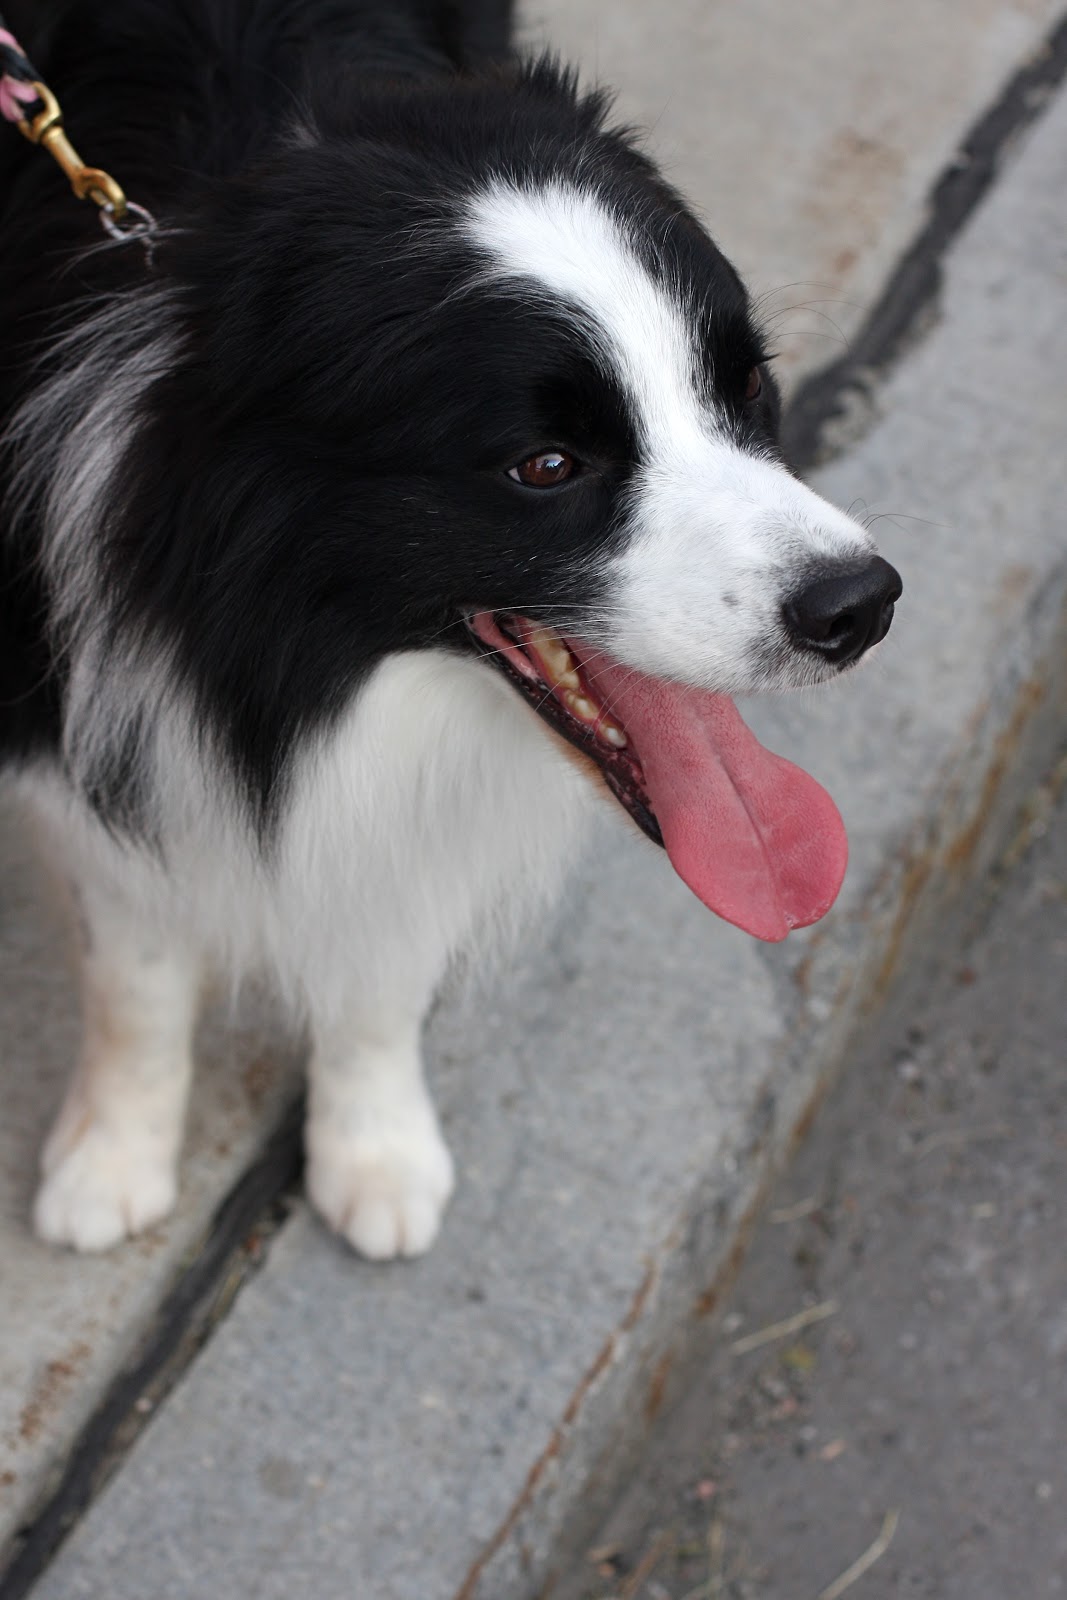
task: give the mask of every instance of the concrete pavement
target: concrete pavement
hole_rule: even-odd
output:
[[[42,868],[21,814],[8,802],[0,813],[0,1071],[4,1109],[0,1121],[0,1551],[56,1481],[74,1441],[86,1426],[116,1372],[133,1358],[181,1264],[194,1257],[225,1192],[249,1166],[295,1091],[297,1055],[265,999],[252,1003],[236,1029],[209,1022],[199,1035],[197,1091],[183,1173],[183,1197],[178,1213],[168,1226],[103,1257],[79,1258],[40,1246],[29,1222],[39,1151],[78,1041],[77,1001],[66,933],[69,919],[60,889]]]
[[[1065,107],[1056,103],[949,258],[940,324],[877,395],[882,422],[820,481],[837,498],[924,520],[879,525],[883,548],[905,573],[908,600],[880,663],[837,694],[758,710],[763,735],[813,768],[842,803],[854,845],[849,886],[832,922],[772,953],[713,923],[652,854],[621,833],[590,867],[548,945],[487,997],[442,1009],[431,1038],[435,1074],[461,1169],[461,1189],[436,1255],[414,1267],[371,1269],[346,1256],[297,1205],[254,1278],[40,1585],[41,1595],[287,1594],[314,1583],[317,1595],[515,1597],[535,1594],[669,1389],[671,1361],[723,1277],[743,1223],[800,1118],[899,976],[923,961],[994,850],[1018,797],[1061,734],[1065,540],[1057,517],[1062,498],[1063,249],[1056,195],[1064,190]],[[269,1061],[258,1106],[247,1086],[193,1138],[193,1185],[175,1225],[103,1264],[48,1256],[25,1235],[29,1144],[71,1039],[69,1003],[53,969],[54,921],[11,964],[10,1038],[38,1051],[44,1090],[27,1093],[4,1159],[2,1388],[10,1408],[0,1479],[11,1527],[30,1514],[106,1383],[142,1336],[161,1294],[290,1092],[292,1057],[254,1045],[243,1063]],[[985,87],[1005,35],[1031,49],[1043,18],[1036,7],[1000,6],[967,15],[987,44],[951,54],[977,64],[959,101],[935,94],[938,115]],[[719,174],[736,154],[728,139],[696,188],[712,215]],[[855,69],[855,35],[828,25],[819,52],[839,41],[838,72]],[[905,164],[921,185],[933,177],[925,135],[914,137]],[[754,170],[788,168],[789,142],[745,156]],[[241,1081],[230,1042],[219,1037],[206,1054]],[[876,231],[862,270],[891,260]],[[828,85],[838,81],[818,51],[807,69]],[[703,80],[691,72],[686,92],[695,117]],[[864,35],[873,68],[886,30]],[[755,238],[766,209],[749,188]],[[7,1594],[29,1581],[30,1565],[14,1569]],[[797,58],[775,57],[781,83]],[[936,59],[921,29],[914,48]],[[41,1043],[40,1015],[57,1018]],[[11,904],[4,932],[22,924]]]
[[[852,337],[926,211],[931,184],[954,160],[961,135],[978,112],[996,98],[1006,77],[1020,62],[1041,54],[1047,31],[1062,9],[1052,0],[945,0],[933,7],[921,0],[811,1],[793,6],[778,0],[666,0],[658,4],[596,0],[526,0],[524,37],[533,45],[548,45],[618,91],[620,116],[650,130],[650,145],[672,179],[700,207],[714,236],[767,304],[782,370],[793,379],[834,358]]]
[[[1067,1482],[1063,1446],[1067,1422],[1067,1257],[1062,1247],[1067,1198],[1067,806],[1063,763],[1039,792],[1002,873],[1002,898],[976,943],[959,952],[928,1005],[899,1016],[889,1048],[872,1050],[838,1089],[773,1195],[722,1319],[691,1350],[678,1407],[664,1418],[613,1513],[554,1592],[553,1600],[709,1600],[803,1600],[821,1593],[874,1547],[875,1559],[855,1588],[856,1600],[1001,1600],[1067,1593]],[[879,1555],[879,1536],[888,1516],[892,1538]]]

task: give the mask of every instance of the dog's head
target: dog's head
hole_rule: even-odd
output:
[[[666,846],[679,873],[714,910],[767,938],[820,917],[837,893],[846,860],[841,822],[824,793],[800,772],[768,755],[744,728],[728,695],[818,682],[854,662],[886,635],[901,588],[897,574],[874,550],[866,531],[797,481],[777,457],[778,398],[744,289],[732,268],[690,218],[660,193],[624,197],[588,182],[497,177],[471,197],[462,225],[483,258],[477,282],[509,300],[535,351],[511,370],[524,372],[500,410],[510,426],[496,469],[514,503],[506,522],[524,529],[523,552],[532,565],[562,543],[571,559],[573,591],[532,607],[506,602],[507,574],[494,607],[470,618],[476,641],[544,717],[598,766],[611,790],[646,833]]]
[[[448,641],[477,653],[589,760],[640,826],[666,846],[683,878],[719,913],[769,939],[821,916],[838,891],[846,854],[840,818],[818,785],[756,744],[727,698],[738,693],[821,682],[854,663],[886,634],[901,583],[860,526],[796,480],[777,454],[778,399],[760,330],[738,275],[673,191],[626,137],[605,127],[603,102],[578,96],[569,77],[544,64],[517,76],[334,96],[249,187],[224,200],[209,229],[243,258],[228,284],[193,264],[211,307],[212,427],[221,441],[275,418],[276,454],[245,452],[259,474],[255,492],[297,513],[309,596],[327,621],[316,637],[316,659],[362,669],[389,651]]]

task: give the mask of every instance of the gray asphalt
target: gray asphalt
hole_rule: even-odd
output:
[[[1067,1057],[1067,801],[1029,829],[1033,844],[1011,868],[989,923],[914,1017],[900,1016],[897,1045],[840,1086],[771,1202],[721,1324],[616,1509],[558,1595],[664,1600],[818,1600],[878,1538],[888,1514],[898,1518],[889,1548],[848,1589],[857,1599],[1002,1600],[1063,1594],[1067,1588]],[[823,1320],[744,1354],[737,1342],[812,1307],[830,1311]]]

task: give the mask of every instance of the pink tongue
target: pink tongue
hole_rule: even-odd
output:
[[[830,796],[817,782],[792,763],[766,750],[748,729],[730,698],[639,674],[579,645],[587,680],[595,686],[597,700],[626,728],[644,772],[649,795],[673,867],[695,894],[718,915],[764,941],[782,941],[792,928],[807,926],[824,915],[838,894],[847,865],[847,841],[842,820]]]

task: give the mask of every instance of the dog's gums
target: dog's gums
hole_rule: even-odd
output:
[[[469,618],[469,628],[480,649],[498,666],[544,720],[568,742],[595,762],[614,796],[648,837],[661,846],[664,840],[650,802],[643,770],[625,730],[600,702],[589,671],[567,642],[548,628],[516,614],[480,612]]]

